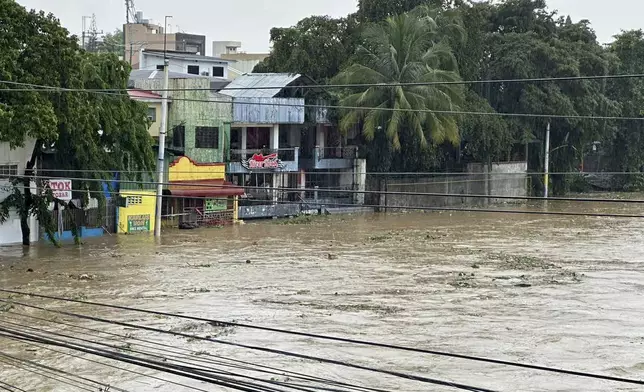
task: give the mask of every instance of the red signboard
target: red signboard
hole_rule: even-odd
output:
[[[251,158],[242,160],[242,166],[248,170],[253,170],[280,169],[284,167],[283,163],[278,157],[277,152],[276,153],[266,155],[262,154],[254,154]]]

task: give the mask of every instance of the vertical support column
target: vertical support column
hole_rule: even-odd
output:
[[[325,156],[324,152],[325,146],[325,127],[322,125],[318,124],[316,128],[316,148],[318,151],[318,155],[319,159],[323,159]]]
[[[239,223],[239,196],[234,196],[233,201],[233,223]]]
[[[272,187],[273,185],[272,194],[273,203],[277,203],[280,197],[282,191],[277,188],[281,188],[282,180],[282,173],[276,171],[273,175]],[[274,124],[270,131],[270,148],[272,153],[277,152],[279,155],[279,124]]]
[[[241,158],[243,159],[247,159],[247,156],[245,152],[247,149],[247,136],[248,128],[246,127],[242,127],[241,130],[241,151],[242,149]]]

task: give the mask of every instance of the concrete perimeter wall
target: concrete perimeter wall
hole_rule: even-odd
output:
[[[387,175],[370,177],[367,188],[375,191],[379,189],[391,192],[431,193],[437,195],[427,196],[388,194],[371,195],[371,203],[390,208],[404,207],[438,207],[461,206],[483,206],[502,203],[513,204],[525,203],[521,200],[490,199],[482,198],[471,198],[463,196],[451,197],[439,196],[445,194],[464,195],[528,196],[527,162],[522,162],[494,163],[489,174],[487,165],[481,164],[469,164],[465,173],[445,174],[421,176],[410,176],[406,178],[393,178]]]

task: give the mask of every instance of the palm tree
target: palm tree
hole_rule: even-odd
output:
[[[343,111],[340,122],[340,130],[346,132],[360,125],[364,136],[369,142],[373,140],[377,132],[384,132],[396,152],[401,148],[400,137],[402,132],[410,132],[423,148],[427,146],[429,140],[436,144],[447,142],[458,144],[459,136],[456,116],[443,112],[457,110],[463,98],[462,87],[456,84],[417,84],[437,82],[455,82],[459,80],[456,62],[443,32],[453,30],[458,24],[437,23],[436,13],[422,7],[412,12],[388,18],[383,24],[373,25],[366,29],[363,36],[363,45],[358,48],[356,61],[334,78],[334,82],[340,84],[367,84],[372,86],[353,89],[340,100],[341,105],[353,108]],[[391,84],[403,84],[416,83],[415,85],[392,86]]]

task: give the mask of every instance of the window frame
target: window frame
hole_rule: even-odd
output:
[[[204,149],[219,149],[219,144],[220,129],[219,127],[201,126],[197,126],[195,129],[195,148]]]

